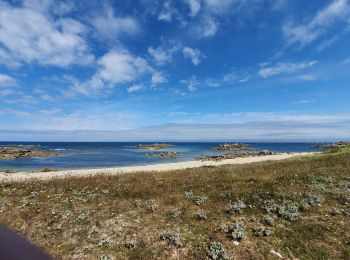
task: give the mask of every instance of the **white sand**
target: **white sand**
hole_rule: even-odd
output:
[[[12,182],[23,181],[31,179],[35,179],[46,180],[54,178],[80,177],[101,174],[112,175],[124,173],[159,171],[167,171],[176,170],[206,166],[217,166],[227,164],[243,164],[273,160],[280,160],[303,155],[312,154],[310,153],[281,153],[283,154],[261,156],[259,157],[252,157],[229,159],[216,162],[212,161],[191,161],[159,164],[140,166],[126,167],[105,168],[93,169],[68,170],[51,172],[33,172],[3,173],[0,172],[0,182]]]

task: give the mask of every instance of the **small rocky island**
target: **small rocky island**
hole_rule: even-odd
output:
[[[249,147],[249,145],[248,144],[236,143],[224,143],[226,144],[221,144],[213,148],[213,149],[218,150],[224,151],[225,150],[235,151],[244,150],[253,150],[253,148]]]
[[[0,147],[0,159],[14,159],[21,158],[40,157],[45,157],[54,156],[58,154],[48,151],[40,150],[36,148],[36,146],[29,145],[27,146],[23,146],[19,147],[13,146]]]
[[[205,161],[219,161],[229,159],[243,158],[250,157],[256,157],[270,155],[275,155],[276,153],[266,150],[262,150],[264,151],[254,152],[235,153],[231,153],[219,155],[207,156],[199,158],[198,159],[198,160]]]
[[[176,158],[181,154],[174,152],[160,152],[162,153],[157,153],[145,154],[145,156],[150,157],[166,158]]]
[[[345,148],[350,146],[350,142],[342,141],[334,143],[319,144],[312,146],[311,147],[311,148],[324,149],[328,149],[341,148]]]
[[[161,143],[156,143],[154,144],[140,144],[136,145],[136,148],[139,149],[144,149],[153,150],[164,149],[169,148],[175,146],[171,144]]]

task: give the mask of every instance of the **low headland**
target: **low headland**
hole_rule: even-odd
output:
[[[309,155],[289,157],[283,160],[258,161],[247,164],[223,164],[226,160],[218,162],[195,162],[208,164],[202,167],[181,169],[172,168],[167,171],[142,171],[125,174],[106,174],[49,179],[29,178],[22,182],[15,181],[11,182],[3,181],[0,185],[0,222],[14,229],[57,259],[75,258],[104,259],[285,259],[348,259],[350,255],[350,146]],[[249,159],[262,159],[269,155]],[[247,160],[247,158],[236,158],[235,160]]]

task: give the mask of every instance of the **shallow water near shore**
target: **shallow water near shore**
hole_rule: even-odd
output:
[[[46,167],[59,170],[76,169],[96,168],[120,166],[133,166],[173,162],[190,161],[202,156],[215,155],[233,152],[234,151],[219,151],[211,149],[221,143],[215,142],[171,142],[174,146],[169,148],[158,150],[150,150],[136,149],[135,146],[140,142],[43,142],[0,142],[0,146],[9,146],[38,145],[41,150],[54,151],[58,155],[51,157],[40,157],[0,160],[0,172],[9,169],[14,169],[19,171],[38,170],[42,169]],[[319,151],[319,149],[310,148],[317,143],[248,143],[251,147],[257,150],[267,150],[278,153],[283,152],[312,152]],[[165,158],[149,157],[145,156],[146,153],[161,152],[176,152],[181,154],[176,158]]]

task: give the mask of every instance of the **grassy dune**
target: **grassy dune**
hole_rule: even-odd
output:
[[[143,173],[57,180],[51,181],[34,181],[23,183],[5,183],[0,185],[0,221],[14,229],[58,259],[67,258],[118,259],[122,258],[139,259],[161,258],[200,259],[210,258],[215,259],[278,259],[282,257],[306,259],[350,259],[350,154],[348,150],[339,150],[321,155],[244,165],[228,165],[217,167],[209,167],[158,173]]]

